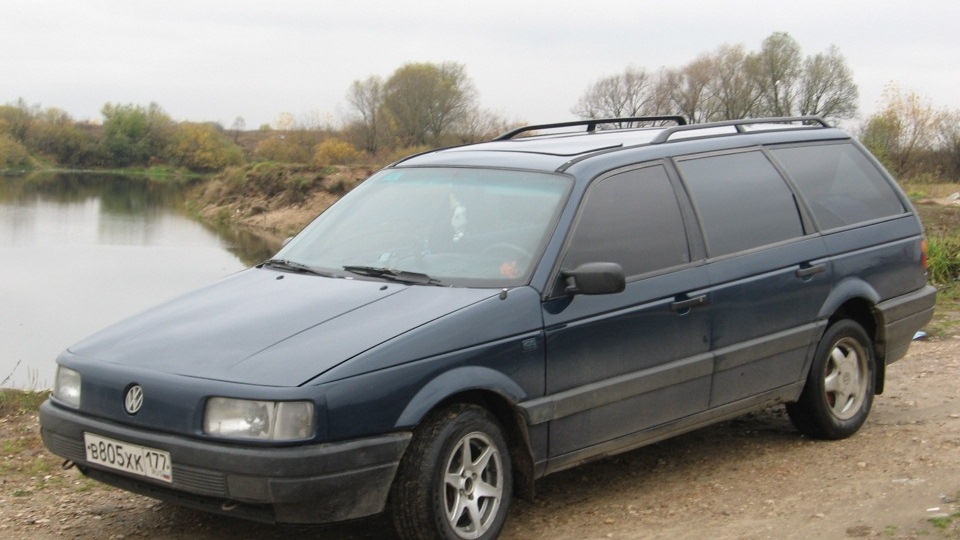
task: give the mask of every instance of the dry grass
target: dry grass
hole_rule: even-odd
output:
[[[46,400],[50,393],[49,391],[30,391],[11,389],[0,389],[0,418],[27,413],[35,413],[38,409],[41,403]]]

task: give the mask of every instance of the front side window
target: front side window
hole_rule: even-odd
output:
[[[801,194],[806,200],[820,229],[825,230],[904,213],[904,207],[890,184],[879,171],[854,145],[847,143],[773,149],[772,153],[795,183]]]
[[[627,276],[635,276],[687,263],[690,259],[684,225],[675,193],[663,166],[654,166],[620,173],[601,180],[593,185],[585,198],[563,267],[571,269],[588,262],[615,262],[622,266]]]
[[[528,281],[566,200],[572,183],[570,178],[558,175],[515,171],[461,168],[400,168],[382,171],[366,181],[321,215],[277,254],[277,258],[341,276],[359,273],[363,275],[417,273],[429,277],[429,282],[443,285],[493,287],[516,286]]]
[[[786,240],[803,235],[803,228],[793,194],[779,173],[760,151],[738,153],[688,159],[677,162],[683,179],[698,214],[706,243],[708,256],[716,257]]]

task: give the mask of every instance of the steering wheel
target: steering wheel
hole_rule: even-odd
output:
[[[512,243],[506,242],[499,242],[486,247],[481,250],[479,254],[486,256],[491,256],[498,253],[511,253],[515,255],[519,255],[521,258],[529,260],[533,258],[532,253],[522,247]]]

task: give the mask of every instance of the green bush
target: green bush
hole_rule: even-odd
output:
[[[29,154],[26,148],[20,143],[8,135],[0,133],[0,168],[16,167],[26,165],[29,160]]]
[[[104,118],[103,129],[102,149],[109,164],[120,167],[144,166],[153,161],[161,159],[170,139],[171,131],[175,124],[167,114],[156,104],[152,103],[147,107],[132,104],[124,105],[115,105],[108,103],[100,110]]]
[[[212,172],[222,170],[231,165],[239,165],[242,161],[242,153],[241,149],[212,124],[182,122],[174,128],[168,152],[171,159],[175,164],[196,172]]]
[[[356,163],[363,159],[363,154],[351,144],[342,140],[335,138],[331,138],[322,142],[316,146],[314,156],[314,164],[319,167],[327,167],[333,165],[342,165]]]
[[[960,277],[960,233],[952,236],[934,236],[928,238],[928,272],[930,279],[933,283],[943,285],[956,283]]]
[[[311,153],[315,143],[315,133],[300,131],[286,131],[284,132],[277,132],[259,142],[254,149],[254,155],[258,158],[269,161],[274,161],[284,163],[307,164],[311,161]]]

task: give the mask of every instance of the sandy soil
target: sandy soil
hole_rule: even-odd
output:
[[[907,357],[889,368],[886,392],[877,398],[866,426],[853,438],[836,442],[815,441],[800,436],[791,426],[782,408],[774,408],[539,480],[536,502],[514,502],[502,539],[565,539],[650,538],[657,539],[960,538],[960,339],[959,335],[915,343]],[[37,419],[32,411],[1,418],[0,538],[290,539],[307,538],[348,539],[393,538],[390,522],[383,518],[327,527],[270,526],[196,512],[102,486],[71,470],[61,470],[59,460],[45,451],[39,443]]]

